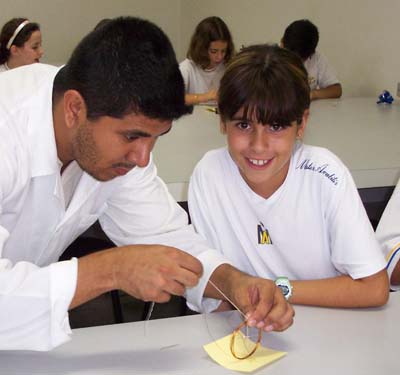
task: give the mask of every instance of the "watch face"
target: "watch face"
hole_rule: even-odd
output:
[[[289,294],[289,290],[288,286],[284,285],[278,285],[282,292],[284,296],[288,295]]]

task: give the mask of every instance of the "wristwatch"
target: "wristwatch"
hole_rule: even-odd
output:
[[[288,278],[286,277],[278,277],[275,281],[276,286],[280,288],[286,300],[289,300],[293,293],[293,288]]]

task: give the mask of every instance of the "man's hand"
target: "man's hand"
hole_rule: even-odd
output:
[[[192,287],[196,285],[202,273],[202,265],[196,258],[178,249],[166,246],[158,245],[138,245],[134,246],[126,246],[118,249],[121,258],[117,265],[115,274],[117,289],[123,290],[127,293],[135,297],[145,301],[165,302],[169,301],[171,295],[183,295],[186,287]]]
[[[168,302],[172,295],[183,295],[186,287],[192,287],[196,285],[202,273],[202,264],[194,257],[176,248],[160,245],[132,245],[121,247],[113,248],[88,255],[79,259],[78,264],[78,278],[76,290],[70,308],[73,308],[101,294],[114,289],[119,289],[143,301]]]
[[[270,280],[250,276],[237,270],[231,266],[224,264],[217,268],[212,275],[211,279],[224,293],[246,316],[248,325],[263,329],[265,331],[282,331],[293,325],[294,310],[292,306],[286,301],[280,289],[276,287],[274,282]],[[209,297],[226,300],[210,283],[206,289],[205,294]]]

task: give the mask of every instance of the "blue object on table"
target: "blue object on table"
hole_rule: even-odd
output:
[[[385,90],[384,90],[381,95],[379,95],[378,99],[377,104],[384,103],[391,104],[393,101],[394,100],[392,96],[389,91]]]

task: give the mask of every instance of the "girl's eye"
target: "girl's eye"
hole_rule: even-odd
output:
[[[273,132],[278,132],[284,129],[286,126],[276,123],[272,123],[274,124],[269,125],[269,129]]]
[[[239,122],[235,125],[241,130],[247,130],[251,127],[249,123],[247,122]]]

